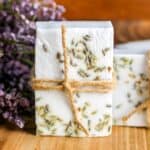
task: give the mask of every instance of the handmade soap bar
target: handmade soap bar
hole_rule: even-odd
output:
[[[63,53],[62,40],[61,25],[64,25],[66,29],[66,42],[69,60],[68,73],[69,80],[82,81],[93,81],[104,80],[108,81],[112,80],[113,52],[113,30],[112,26],[110,22],[67,22],[38,22],[37,25],[36,51],[35,60],[35,77],[38,79],[45,79],[60,80],[64,79],[64,58]],[[74,119],[69,102],[68,98],[64,91],[50,90],[35,90],[36,103],[36,118],[37,134],[42,135],[67,136],[83,137],[87,136],[79,127],[74,121]],[[88,131],[90,137],[102,136],[106,136],[110,134],[112,125],[112,93],[98,93],[94,92],[84,93],[79,92],[74,95],[74,104],[78,112],[78,115],[82,124]]]
[[[148,80],[146,58],[145,51],[137,50],[133,50],[133,51],[126,49],[122,49],[124,50],[115,50],[114,63],[114,69],[116,73],[117,81],[117,86],[115,92],[114,90],[113,99],[113,116],[114,122],[113,120],[114,125],[118,125],[137,126],[135,127],[142,126],[147,126],[146,113],[146,111],[144,110],[137,113],[136,113],[129,118],[128,121],[124,122],[122,120],[123,117],[126,116],[137,107],[146,100],[149,96],[149,91],[148,84],[149,84]]]

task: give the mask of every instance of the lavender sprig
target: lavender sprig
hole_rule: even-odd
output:
[[[4,0],[0,5],[0,115],[6,120],[22,128],[25,123],[24,117],[28,116],[33,117],[34,115],[34,92],[33,92],[30,84],[30,80],[32,72],[32,68],[34,63],[34,57],[35,35],[36,35],[35,28],[35,22],[39,20],[41,21],[58,20],[62,20],[63,18],[62,16],[65,10],[63,6],[56,4],[54,0],[48,1],[44,0],[42,3],[38,1],[32,3],[28,0]]]

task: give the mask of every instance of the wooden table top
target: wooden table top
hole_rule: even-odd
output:
[[[113,131],[112,135],[108,137],[98,138],[80,138],[60,137],[44,137],[36,136],[33,134],[29,133],[25,131],[9,129],[4,127],[5,126],[0,126],[0,150],[150,150],[150,129],[139,128],[119,127],[113,127]]]

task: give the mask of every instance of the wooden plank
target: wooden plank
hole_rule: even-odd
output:
[[[7,139],[6,137],[4,143],[1,147],[2,150],[28,150],[26,149],[31,150],[35,149],[37,143],[37,139],[39,139],[33,135],[20,130],[6,129],[3,127],[2,128],[0,131],[5,129],[7,132]],[[5,133],[4,136],[6,133],[5,131]]]
[[[0,140],[1,138],[0,146],[0,150],[10,150],[8,149],[15,150],[34,150],[32,149],[39,150],[89,150],[93,149],[95,150],[99,149],[106,150],[150,150],[150,130],[147,130],[143,128],[139,128],[119,127],[113,127],[113,131],[111,136],[107,137],[99,138],[79,138],[59,137],[44,137],[36,136],[30,133],[24,131],[18,130],[9,130],[4,127],[5,126],[0,126]]]
[[[148,150],[150,150],[150,129],[147,129],[146,134],[147,142],[147,146]]]
[[[148,0],[105,0],[62,0],[56,0],[59,4],[63,4],[66,8],[66,10],[67,10],[65,15],[67,19],[84,19],[88,20],[95,19],[111,19],[115,20],[122,19],[150,19],[150,11],[149,7],[150,5],[150,1]]]
[[[2,149],[2,148],[5,144],[5,143],[7,140],[9,133],[8,129],[4,128],[1,128],[0,131],[0,150]]]

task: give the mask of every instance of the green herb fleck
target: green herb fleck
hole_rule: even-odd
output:
[[[110,104],[106,104],[106,106],[107,108],[111,108],[113,106]]]
[[[131,98],[131,93],[128,92],[127,95],[128,98]]]
[[[61,53],[59,52],[57,52],[56,55],[57,60],[61,63],[65,62],[64,61]]]
[[[37,101],[37,102],[41,100],[42,98],[41,97],[37,97],[36,99],[35,97],[35,101]]]
[[[99,119],[99,122],[96,124],[95,129],[95,130],[99,132],[105,128],[107,125],[108,127],[108,125],[110,121],[110,117],[111,119],[110,115],[106,114],[103,115],[103,120]]]
[[[121,108],[122,104],[118,104],[117,106],[116,104],[116,109],[117,109]]]
[[[94,115],[98,113],[98,111],[96,110],[92,112],[91,111],[91,115]]]
[[[104,66],[102,67],[96,67],[94,70],[94,72],[101,72],[105,70],[107,68]]]
[[[91,120],[88,120],[88,129],[90,132],[91,128]]]
[[[90,35],[86,35],[82,37],[84,38],[83,39],[86,41],[92,40],[91,39]]]
[[[78,73],[82,78],[86,78],[89,77],[89,74],[84,71],[83,69],[79,69],[78,72]]]
[[[110,50],[110,48],[106,48],[102,50],[103,57],[104,56],[106,56],[107,52],[111,51]]]
[[[42,45],[43,50],[46,52],[48,52],[47,46],[46,46],[44,42]]]

